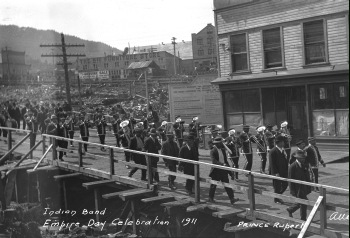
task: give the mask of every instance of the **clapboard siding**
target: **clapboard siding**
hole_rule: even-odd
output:
[[[288,69],[294,69],[301,68],[303,63],[302,57],[303,57],[302,49],[301,28],[301,24],[291,26],[283,27],[284,46],[285,62],[285,67]]]
[[[263,66],[262,65],[262,45],[261,32],[259,31],[255,32],[253,32],[248,35],[249,41],[249,53],[250,65],[250,69],[252,73],[256,73],[261,72]]]
[[[332,65],[339,64],[343,64],[347,63],[348,59],[348,52],[347,47],[348,41],[346,33],[346,21],[345,17],[341,17],[343,18],[328,19],[327,22],[328,49],[329,55],[329,61]]]
[[[231,69],[230,64],[231,64],[230,53],[229,51],[225,51],[227,50],[225,49],[229,47],[229,42],[228,37],[220,37],[218,38],[219,48],[219,56],[220,64],[221,76],[226,76],[230,74]],[[224,46],[221,45],[224,44]]]
[[[295,0],[291,1],[269,1],[252,5],[245,7],[244,6],[232,8],[225,11],[217,11],[217,21],[218,33],[221,34],[236,31],[249,29],[287,22],[325,15],[346,11],[349,7],[349,0]]]

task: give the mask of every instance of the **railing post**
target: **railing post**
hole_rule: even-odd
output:
[[[147,160],[147,167],[148,183],[149,187],[152,183],[153,185],[153,173],[151,161],[152,161],[150,157],[148,156],[146,156]]]
[[[199,164],[194,164],[194,173],[195,179],[194,184],[195,182],[194,186],[195,190],[195,203],[199,203],[200,201],[200,173]]]
[[[110,156],[110,174],[111,176],[115,174],[114,165],[114,152],[112,148],[111,147],[109,152]]]
[[[29,142],[30,147],[29,145],[30,149],[29,147],[30,150],[35,144],[34,135],[35,132],[32,132],[31,130],[30,134],[30,138],[29,136],[30,144]],[[31,152],[30,155],[30,159],[33,159],[33,152]]]
[[[46,148],[46,138],[43,134],[42,137],[42,150],[43,156],[45,154]]]
[[[327,229],[327,217],[326,200],[326,189],[322,187],[320,189],[320,196],[324,197],[323,198],[320,205],[320,234],[321,236],[325,236],[325,229]]]
[[[250,205],[250,213],[253,217],[254,213],[255,207],[255,201],[254,184],[254,177],[250,172],[248,175],[248,188],[249,186],[248,193],[248,197]]]
[[[8,146],[8,150],[11,150],[12,148],[12,131],[11,130],[7,130],[8,132],[7,136]]]
[[[83,166],[83,162],[82,149],[83,146],[82,143],[79,143],[78,145],[78,149],[79,163],[79,167],[82,167]]]
[[[57,156],[56,143],[56,138],[52,138],[52,145],[53,143],[52,150],[52,156],[53,160],[57,160]]]

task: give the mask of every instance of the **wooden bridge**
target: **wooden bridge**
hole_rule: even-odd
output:
[[[133,233],[138,234],[138,228],[135,221],[142,210],[136,206],[136,202],[141,202],[145,204],[157,204],[163,206],[170,217],[178,208],[184,209],[188,212],[199,211],[210,215],[216,218],[231,220],[233,222],[227,222],[224,228],[226,232],[239,232],[241,228],[237,224],[237,220],[242,219],[254,222],[263,222],[300,225],[296,229],[300,238],[312,235],[320,235],[324,237],[348,237],[348,218],[343,221],[337,221],[330,219],[332,214],[348,214],[348,203],[343,197],[349,198],[349,189],[282,178],[264,174],[226,167],[200,161],[194,161],[173,157],[125,149],[109,145],[102,145],[97,143],[65,138],[44,134],[36,144],[32,139],[31,131],[18,130],[27,133],[16,145],[12,146],[12,140],[15,129],[7,128],[1,128],[9,131],[8,136],[7,152],[0,158],[0,165],[11,159],[17,148],[26,147],[26,153],[14,163],[2,166],[1,171],[5,171],[9,182],[15,183],[15,174],[10,172],[25,168],[30,175],[44,169],[55,167],[67,172],[63,175],[55,175],[54,179],[62,183],[65,209],[68,205],[65,180],[73,177],[86,176],[96,178],[96,181],[83,183],[84,188],[94,190],[95,209],[100,210],[104,201],[111,199],[121,199],[125,202],[125,206],[120,217],[126,217],[133,220]],[[275,194],[271,191],[272,179],[308,185],[319,188],[319,193],[313,192],[309,196],[310,201],[286,195]],[[157,169],[150,167],[151,156],[190,163],[194,165],[195,171],[194,176],[171,172],[163,166],[161,160]],[[279,198],[290,203],[298,203],[307,205],[310,209],[306,223],[298,219],[289,217],[286,211],[287,206],[273,203],[273,198]],[[208,175],[209,168],[217,168],[241,173],[241,182],[224,183],[212,180],[204,175]],[[209,184],[215,184],[220,188],[228,187],[235,191],[235,196],[241,200],[232,206],[225,194],[221,200],[222,189],[217,189],[216,193],[218,198],[216,203],[207,202]],[[124,160],[124,151],[145,155],[147,159],[147,166],[135,164]],[[147,170],[147,182],[136,178],[137,172],[132,179],[127,176],[128,170],[124,168],[126,165]],[[186,179],[194,179],[194,197],[186,195],[183,185]],[[167,179],[167,175],[175,175],[178,189],[172,190],[163,185],[163,181]],[[65,149],[54,146],[57,140],[73,141],[76,146]],[[113,193],[101,194],[101,188],[112,184],[119,186],[119,190]],[[8,205],[13,189],[6,189],[12,186],[6,186],[2,195]],[[160,174],[161,180],[160,184],[152,183],[152,171],[156,171]],[[69,157],[64,157],[64,161],[59,161],[56,156],[58,151],[66,152]],[[181,229],[174,231],[168,231],[168,236],[181,236]],[[83,144],[88,144],[90,153],[82,154]],[[41,155],[32,155],[41,144]],[[98,149],[103,146],[108,152],[102,152]],[[29,147],[24,141],[30,137]],[[276,229],[272,229],[274,233],[283,232]],[[100,221],[100,217],[96,213],[96,220]],[[124,231],[127,226],[123,226]]]

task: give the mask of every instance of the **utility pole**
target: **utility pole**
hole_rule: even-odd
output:
[[[85,57],[85,54],[67,54],[66,52],[66,48],[69,47],[83,47],[86,45],[82,44],[65,44],[64,35],[65,34],[61,33],[61,44],[51,44],[45,45],[41,44],[40,47],[61,47],[62,49],[62,54],[52,54],[54,53],[48,54],[43,54],[40,56],[45,57],[62,57],[63,59],[63,63],[59,63],[56,65],[63,65],[63,66],[65,74],[66,94],[67,98],[67,103],[71,106],[70,86],[68,70],[68,64],[72,64],[67,62],[67,57]]]
[[[175,76],[177,71],[176,68],[176,52],[175,45],[178,43],[175,42],[176,38],[174,37],[172,37],[172,43],[170,44],[173,44],[174,56],[174,74]]]

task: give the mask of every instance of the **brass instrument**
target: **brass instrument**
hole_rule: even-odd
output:
[[[254,135],[250,137],[257,145],[262,151],[266,153],[266,149],[263,145],[259,143],[257,137]]]

